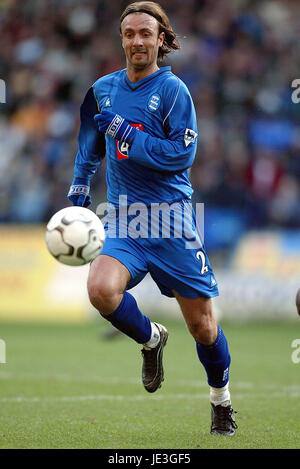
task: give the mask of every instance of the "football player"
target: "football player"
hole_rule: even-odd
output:
[[[188,228],[180,237],[175,228],[176,221],[181,220],[185,205],[190,203],[192,192],[188,171],[194,161],[197,145],[197,124],[193,101],[185,84],[173,74],[169,66],[159,67],[159,61],[167,54],[180,48],[168,18],[161,6],[153,2],[136,2],[127,6],[120,18],[120,35],[126,59],[126,68],[99,78],[89,89],[81,106],[81,126],[73,180],[68,196],[74,205],[90,206],[90,181],[106,154],[107,162],[107,198],[117,224],[118,230],[108,230],[104,246],[100,254],[91,264],[88,280],[88,292],[91,303],[112,325],[142,346],[143,363],[142,378],[145,389],[153,394],[160,387],[164,378],[163,353],[168,337],[167,329],[163,325],[153,322],[139,308],[135,299],[128,290],[140,282],[149,272],[163,295],[177,299],[188,328],[195,340],[197,354],[207,373],[212,413],[211,434],[234,435],[236,427],[229,391],[229,368],[231,359],[225,334],[215,319],[211,299],[218,295],[217,283],[196,227],[197,223],[194,212],[190,210],[184,220],[188,220]],[[149,208],[162,203],[172,207],[173,217],[163,217],[163,211],[155,218],[159,225],[154,236],[152,226],[149,234],[148,217],[144,217],[144,225],[139,236],[127,229],[133,219],[133,211],[128,209],[139,204]],[[126,208],[127,220],[124,227],[120,222]],[[192,245],[188,242],[191,232],[194,236]],[[166,228],[170,228],[169,236],[164,235]]]

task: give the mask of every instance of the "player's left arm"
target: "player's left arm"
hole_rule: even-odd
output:
[[[99,130],[129,145],[128,158],[144,166],[158,171],[169,172],[183,171],[191,166],[195,158],[197,141],[197,127],[195,109],[190,95],[187,88],[181,83],[172,99],[168,104],[167,112],[163,124],[166,136],[164,139],[155,137],[148,133],[132,127],[122,116],[105,111],[95,116]]]
[[[191,166],[195,157],[197,146],[197,124],[196,115],[192,99],[186,87],[181,83],[180,87],[174,98],[168,104],[167,113],[164,119],[163,124],[166,136],[165,139],[154,137],[144,132],[138,131],[129,150],[129,158],[146,167],[161,171],[171,172],[178,171],[183,171]]]

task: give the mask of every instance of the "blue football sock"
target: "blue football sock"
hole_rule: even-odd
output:
[[[211,386],[218,388],[225,386],[229,380],[229,367],[231,360],[229,352],[227,340],[221,327],[218,325],[218,334],[214,343],[210,345],[203,345],[196,342],[196,347],[198,356],[206,371],[208,383]]]
[[[106,319],[111,322],[112,325],[125,334],[139,343],[142,344],[146,343],[151,337],[151,322],[149,318],[141,313],[137,305],[135,298],[129,293],[125,291],[122,301],[116,310],[112,313],[108,315],[101,315]]]

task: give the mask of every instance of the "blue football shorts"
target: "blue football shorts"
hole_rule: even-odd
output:
[[[201,240],[201,236],[197,227],[195,214],[190,204],[182,224],[182,208],[187,201],[182,201],[175,205],[170,219],[164,220],[162,212],[149,216],[149,213],[136,216],[130,215],[121,217],[118,209],[113,215],[114,226],[105,223],[106,237],[102,250],[100,254],[113,257],[123,264],[129,271],[131,278],[126,289],[128,290],[139,284],[148,272],[164,296],[174,297],[173,289],[185,298],[214,297],[219,295],[217,283],[213,271]]]

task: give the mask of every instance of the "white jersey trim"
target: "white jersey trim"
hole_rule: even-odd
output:
[[[181,84],[179,78],[178,80],[178,89],[173,103],[168,113],[164,119],[163,122],[163,127],[167,118],[168,118],[172,111],[175,105],[176,101],[178,97]]]

